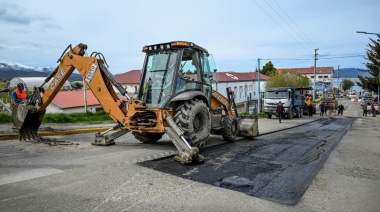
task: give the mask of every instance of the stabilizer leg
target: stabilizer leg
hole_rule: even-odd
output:
[[[101,133],[97,133],[95,136],[95,140],[92,143],[92,145],[102,146],[106,146],[115,144],[114,139],[115,139],[131,131],[127,129],[122,129],[111,134],[106,134],[113,130],[115,130],[119,128],[119,126],[118,124],[113,127]]]
[[[204,157],[201,155],[199,155],[199,149],[196,147],[191,147],[189,143],[186,140],[183,135],[184,134],[183,130],[178,127],[175,123],[171,116],[167,113],[165,118],[170,127],[165,127],[165,133],[168,135],[178,151],[178,154],[173,158],[183,164],[199,164],[204,162]]]

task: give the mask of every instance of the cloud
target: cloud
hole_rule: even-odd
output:
[[[11,3],[2,3],[4,4],[0,4],[0,23],[3,22],[8,24],[23,25],[28,25],[32,22],[31,21],[29,17],[24,15],[25,9],[15,4]]]
[[[47,29],[53,30],[62,29],[59,25],[55,23],[54,18],[48,15],[42,14],[33,13],[29,13],[28,9],[17,4],[13,3],[0,3],[0,24],[12,25],[18,27],[22,27],[29,26],[33,24],[38,24],[41,31],[47,31]],[[16,29],[16,31],[25,33],[30,31],[23,29]]]

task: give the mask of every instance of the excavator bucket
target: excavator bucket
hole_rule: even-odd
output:
[[[21,104],[16,104],[15,106],[14,104],[12,111],[12,115],[13,121],[18,130],[19,136],[19,141],[33,138],[34,139],[38,139],[38,135],[37,132],[39,128],[43,118],[45,112],[37,112],[34,106],[33,105]]]
[[[256,116],[240,116],[238,120],[238,136],[240,136],[250,138],[254,137],[259,135],[258,122],[258,117]]]

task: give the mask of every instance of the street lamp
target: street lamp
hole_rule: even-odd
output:
[[[356,31],[356,33],[367,34],[373,34],[380,35],[380,33],[372,33],[361,31]]]
[[[378,85],[377,100],[378,104],[379,104],[380,94],[379,96],[380,88],[380,66],[374,65],[374,66],[378,67],[378,72],[377,76],[379,83],[378,81]]]

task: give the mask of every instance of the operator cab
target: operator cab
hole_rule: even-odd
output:
[[[216,72],[216,67],[212,55],[209,54],[207,50],[191,42],[176,41],[172,42],[145,46],[142,51],[146,53],[139,89],[138,98],[144,102],[151,108],[164,108],[172,101],[188,100],[198,95],[210,104],[212,92],[212,72]]]

